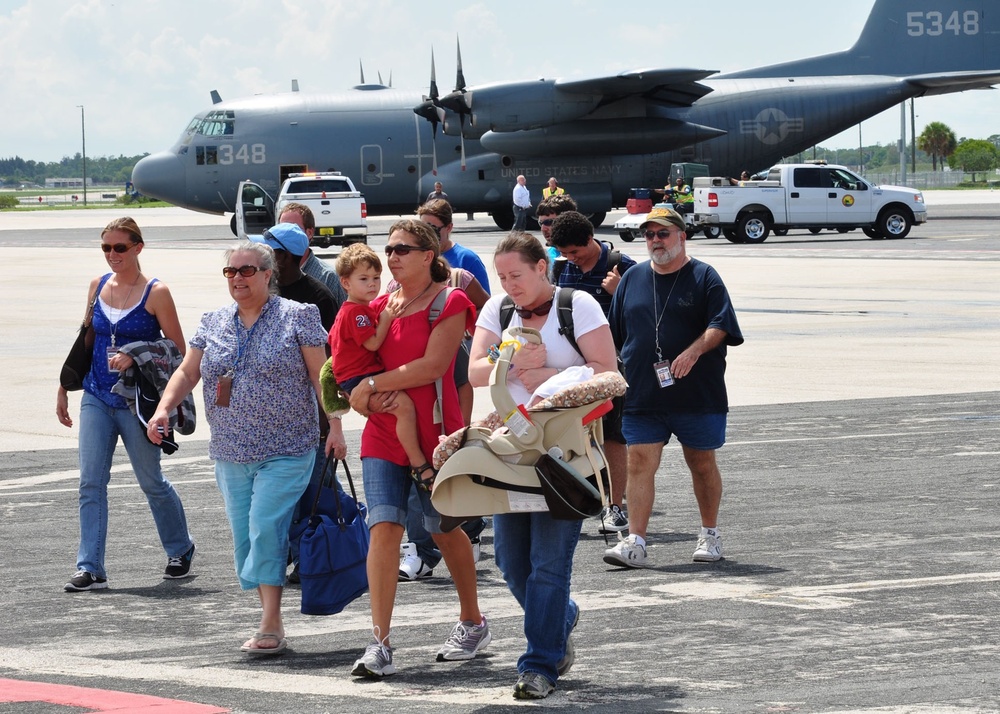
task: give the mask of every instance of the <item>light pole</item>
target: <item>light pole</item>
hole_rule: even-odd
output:
[[[84,207],[87,207],[87,190],[86,157],[85,128],[85,113],[83,105],[77,105],[81,110],[82,149],[83,179],[83,191]]]

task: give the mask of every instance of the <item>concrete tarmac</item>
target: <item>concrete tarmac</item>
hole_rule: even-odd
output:
[[[727,559],[716,564],[691,563],[699,518],[679,450],[670,445],[657,476],[657,507],[650,526],[652,569],[625,572],[603,564],[604,539],[587,520],[574,565],[574,596],[582,606],[575,666],[541,707],[619,712],[1000,712],[997,624],[1000,615],[997,457],[1000,452],[1000,297],[996,288],[1000,246],[995,226],[1000,207],[986,199],[983,220],[954,219],[916,228],[912,240],[875,242],[834,234],[822,240],[796,234],[755,247],[695,239],[689,252],[718,267],[733,296],[747,343],[730,351],[728,381],[732,401],[727,444],[718,454],[726,488],[720,521]],[[62,428],[53,417],[56,373],[82,313],[87,281],[105,269],[95,230],[114,217],[88,210],[78,226],[13,226],[0,216],[0,251],[7,267],[2,277],[0,379],[5,408],[0,414],[0,608],[0,712],[138,711],[329,712],[497,712],[525,706],[509,696],[523,644],[521,613],[495,568],[489,529],[479,566],[481,603],[495,638],[482,657],[466,663],[435,663],[433,657],[457,615],[457,600],[443,564],[428,581],[400,584],[393,626],[398,674],[380,682],[357,681],[347,673],[370,635],[367,595],[336,617],[318,618],[298,614],[298,590],[287,589],[284,610],[291,651],[277,659],[248,661],[237,649],[258,623],[256,596],[239,592],[232,566],[231,540],[207,451],[204,423],[163,466],[183,498],[198,549],[191,580],[162,581],[164,560],[146,504],[122,452],[116,457],[111,489],[107,592],[65,594],[61,586],[72,573],[77,542],[76,431]],[[223,220],[167,210],[136,212],[149,240],[143,268],[171,285],[188,337],[202,312],[227,302],[220,250],[232,239]],[[455,236],[487,258],[498,235],[483,215]],[[356,455],[362,421],[348,420],[349,452]],[[182,702],[156,704],[129,696],[146,695]],[[620,246],[641,258],[643,245]]]

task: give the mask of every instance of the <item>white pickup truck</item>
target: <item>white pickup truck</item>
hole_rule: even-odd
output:
[[[367,243],[367,211],[365,199],[348,177],[336,172],[318,173],[291,173],[283,182],[276,201],[260,186],[250,181],[240,182],[234,227],[237,236],[258,235],[275,224],[285,205],[291,202],[304,204],[312,210],[316,225],[312,245],[326,247],[332,244],[343,245],[358,242]]]
[[[726,177],[695,178],[693,224],[720,226],[726,238],[735,243],[759,243],[765,241],[772,230],[781,236],[791,228],[805,228],[817,233],[826,227],[844,232],[859,227],[872,239],[905,237],[913,225],[925,223],[927,215],[922,193],[918,190],[895,186],[875,186],[842,166],[809,164],[783,164],[771,168],[764,180],[733,183]]]

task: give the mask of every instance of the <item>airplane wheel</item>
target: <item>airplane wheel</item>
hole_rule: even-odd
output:
[[[595,230],[599,228],[605,219],[607,214],[606,212],[595,212],[587,216],[592,225]]]
[[[870,226],[866,226],[861,229],[869,238],[876,240],[880,240],[884,238],[884,237],[878,230]]]
[[[891,206],[883,210],[876,222],[877,229],[887,238],[896,239],[904,239],[909,232],[912,225],[912,219],[906,210],[898,207]]]
[[[618,233],[621,239],[626,242],[633,242],[635,238],[631,230],[623,230]]]
[[[231,218],[230,223],[230,227],[232,232],[234,236],[238,236],[237,227],[236,214],[234,213]]]
[[[787,228],[775,228],[771,230],[776,236],[780,236],[782,237],[787,235],[789,231]]]
[[[741,242],[754,243],[761,243],[765,241],[770,232],[770,225],[765,215],[754,213],[749,213],[739,218],[736,229],[737,235],[742,238]]]
[[[841,234],[845,234],[853,230],[852,228],[840,227],[836,229],[837,233]]]
[[[715,225],[711,225],[713,226],[708,226],[703,229],[703,232],[706,238],[712,239],[716,239],[722,236],[722,227]]]
[[[813,235],[817,235],[821,233],[823,229],[819,228],[809,228],[808,231]]]
[[[509,210],[505,212],[501,210],[500,212],[490,214],[495,223],[501,230],[508,231],[512,230],[514,225],[514,220],[513,212]]]

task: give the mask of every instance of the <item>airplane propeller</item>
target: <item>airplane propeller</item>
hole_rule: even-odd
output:
[[[460,121],[461,169],[465,171],[466,165],[464,138],[464,122],[467,115],[471,117],[472,110],[471,106],[472,94],[466,90],[466,81],[464,77],[459,37],[456,37],[457,57],[456,84],[454,90],[440,100],[440,105],[458,114]]]
[[[428,120],[432,126],[432,145],[433,159],[432,174],[437,176],[436,136],[439,124],[444,122],[444,112],[439,103],[439,92],[436,81],[436,74],[434,54],[432,48],[431,74],[429,90],[429,95],[423,98],[423,102],[413,110],[416,114]]]

